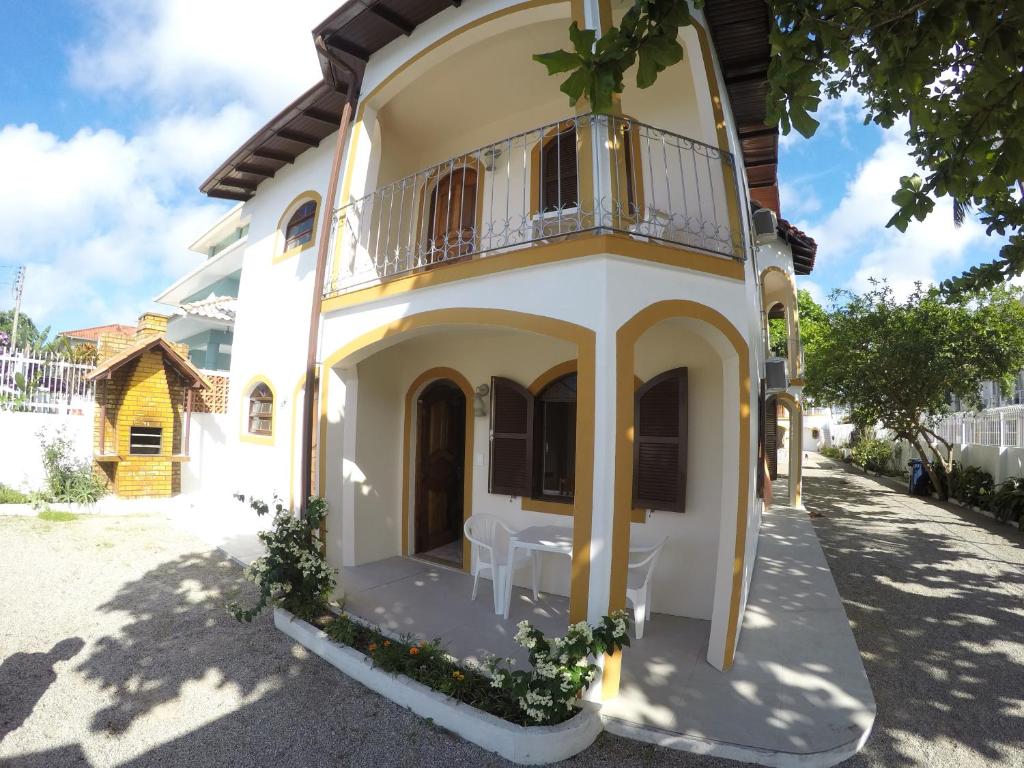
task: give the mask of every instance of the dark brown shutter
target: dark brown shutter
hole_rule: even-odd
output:
[[[770,479],[774,481],[778,476],[778,441],[777,416],[778,402],[775,396],[766,399],[765,412],[765,452]]]
[[[529,496],[531,492],[534,413],[534,398],[528,390],[515,382],[505,378],[493,377],[491,385],[489,493],[514,496]]]
[[[761,378],[758,402],[758,415],[757,462],[757,498],[764,498],[766,452],[765,448],[766,432],[766,380]]]
[[[635,425],[633,502],[634,508],[685,512],[687,435],[687,368],[678,368],[661,374],[640,387],[635,394]]]
[[[576,207],[578,203],[577,176],[577,147],[575,126],[561,128],[557,136],[550,138],[543,146],[541,158],[541,209],[543,212]]]

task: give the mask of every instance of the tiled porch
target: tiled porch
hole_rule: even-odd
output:
[[[395,557],[360,566],[340,569],[339,580],[345,591],[345,606],[347,610],[388,630],[401,633],[411,633],[427,639],[439,638],[452,655],[477,663],[489,654],[517,659],[520,665],[526,665],[528,655],[513,641],[517,622],[527,618],[548,635],[563,635],[568,623],[568,598],[541,592],[540,601],[535,601],[529,589],[514,588],[508,621],[493,612],[492,581],[481,577],[477,601],[471,601],[472,577],[463,572],[415,559]],[[656,614],[646,627],[644,638],[633,645],[626,662],[637,666],[637,671],[665,665],[663,659],[672,657],[679,674],[688,673],[694,664],[702,662],[706,651],[709,622]]]

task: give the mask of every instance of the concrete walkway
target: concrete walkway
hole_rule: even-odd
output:
[[[807,512],[777,507],[764,514],[753,581],[734,666],[727,672],[719,672],[704,660],[707,648],[706,634],[698,657],[683,664],[672,647],[659,657],[639,651],[640,642],[624,656],[622,694],[601,708],[609,732],[675,748],[766,765],[832,766],[854,754],[868,737],[876,713],[872,692],[835,584]]]
[[[1024,765],[1024,533],[970,511],[915,496],[811,454],[805,464],[804,499],[808,508],[824,514],[813,521],[843,599],[877,700],[878,715],[874,731],[864,750],[847,764],[852,768],[866,766],[927,766],[931,768]]]

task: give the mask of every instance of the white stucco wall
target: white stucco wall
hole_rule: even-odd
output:
[[[83,415],[60,415],[41,413],[21,413],[0,411],[0,483],[27,492],[41,489],[46,479],[42,463],[40,432],[51,439],[62,430],[73,445],[73,455],[84,462],[92,459],[93,412],[90,406]]]

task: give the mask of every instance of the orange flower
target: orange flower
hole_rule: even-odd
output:
[[[456,670],[457,671],[453,671],[452,676],[455,680],[460,682],[465,679],[465,675],[460,671]]]
[[[377,647],[377,643],[371,642],[368,647],[368,648],[371,653],[376,651]]]
[[[383,647],[388,648],[386,647],[390,647],[391,644],[390,641],[385,639],[383,642]]]
[[[414,646],[409,649],[409,654],[415,656],[419,654],[420,650],[418,647]]]

